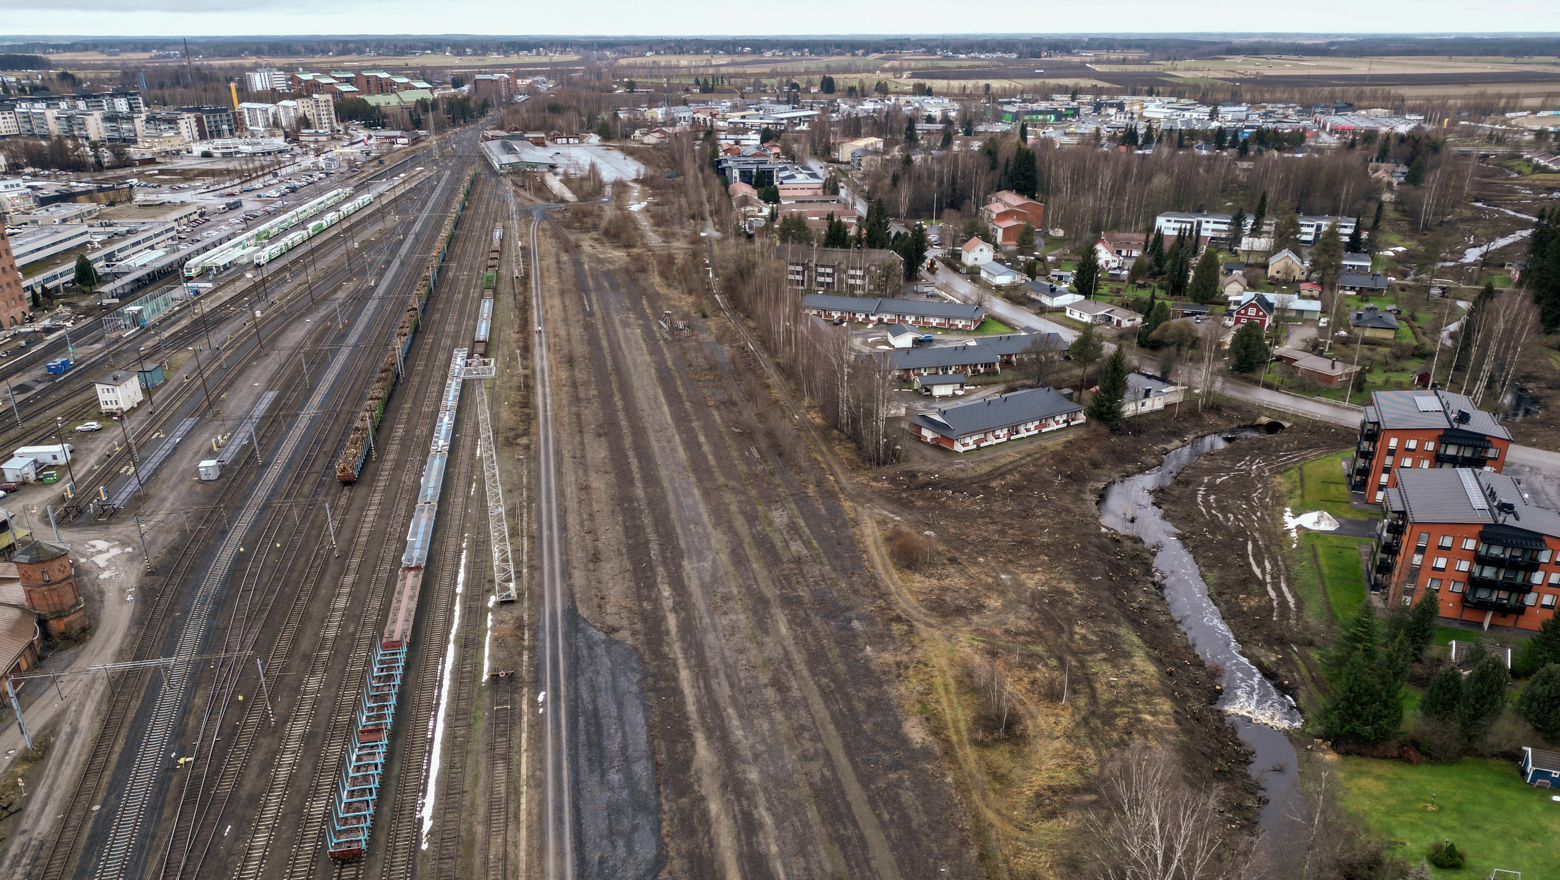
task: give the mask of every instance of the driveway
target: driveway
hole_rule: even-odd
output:
[[[990,294],[987,308],[989,313],[1005,324],[1016,329],[1030,329],[1058,334],[1069,343],[1078,336],[1078,331],[1059,323],[1041,317],[1030,310],[1001,299],[994,294]],[[979,304],[982,291],[964,277],[939,262],[935,276],[935,280],[943,290],[959,301],[970,304]]]

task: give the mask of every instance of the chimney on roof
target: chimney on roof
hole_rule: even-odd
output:
[[[1459,409],[1455,417],[1455,422],[1458,424],[1466,424],[1470,421],[1471,415],[1467,410],[1463,410]]]
[[[1338,363],[1336,358],[1333,358],[1331,362],[1331,368],[1336,371]]]

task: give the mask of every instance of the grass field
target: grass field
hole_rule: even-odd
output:
[[[1287,501],[1295,514],[1318,510],[1324,511],[1336,517],[1363,518],[1366,514],[1351,507],[1347,486],[1341,464],[1344,459],[1352,455],[1352,451],[1348,450],[1303,463],[1283,475]]]
[[[1320,532],[1302,531],[1297,546],[1289,550],[1296,588],[1301,594],[1308,618],[1312,623],[1325,624],[1330,620],[1338,623],[1354,615],[1365,599],[1365,590],[1358,547],[1364,539]],[[1340,462],[1351,453],[1346,451],[1303,463],[1286,471],[1282,477],[1286,502],[1295,515],[1320,510],[1336,517],[1361,518],[1367,515],[1351,506]]]
[[[1532,789],[1522,783],[1513,762],[1467,759],[1456,763],[1412,765],[1402,762],[1346,757],[1340,763],[1343,805],[1372,830],[1389,837],[1394,855],[1415,863],[1427,855],[1431,843],[1449,838],[1468,854],[1468,864],[1460,871],[1431,870],[1434,878],[1486,878],[1494,868],[1521,871],[1524,878],[1557,877],[1556,839],[1560,836],[1560,803],[1550,802],[1548,791]],[[1433,797],[1436,810],[1426,809]]]

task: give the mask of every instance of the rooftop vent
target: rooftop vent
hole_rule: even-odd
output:
[[[1466,410],[1459,410],[1455,417],[1455,422],[1458,424],[1467,424],[1471,418],[1471,414]]]

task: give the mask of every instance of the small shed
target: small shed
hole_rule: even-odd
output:
[[[3,474],[6,482],[17,483],[24,483],[36,481],[38,464],[35,458],[16,456],[6,462],[3,467]]]
[[[162,363],[154,363],[148,366],[140,367],[138,371],[141,387],[147,389],[159,386],[165,381],[165,372]]]
[[[958,392],[962,392],[967,383],[967,377],[963,374],[936,374],[915,377],[913,381],[915,387],[930,396],[935,397],[951,396]]]
[[[913,327],[902,323],[894,323],[886,327],[886,339],[894,349],[903,349],[912,347],[916,340],[922,335],[920,331]]]
[[[1524,754],[1521,764],[1521,771],[1525,782],[1536,787],[1547,788],[1560,787],[1560,752],[1524,747]]]

